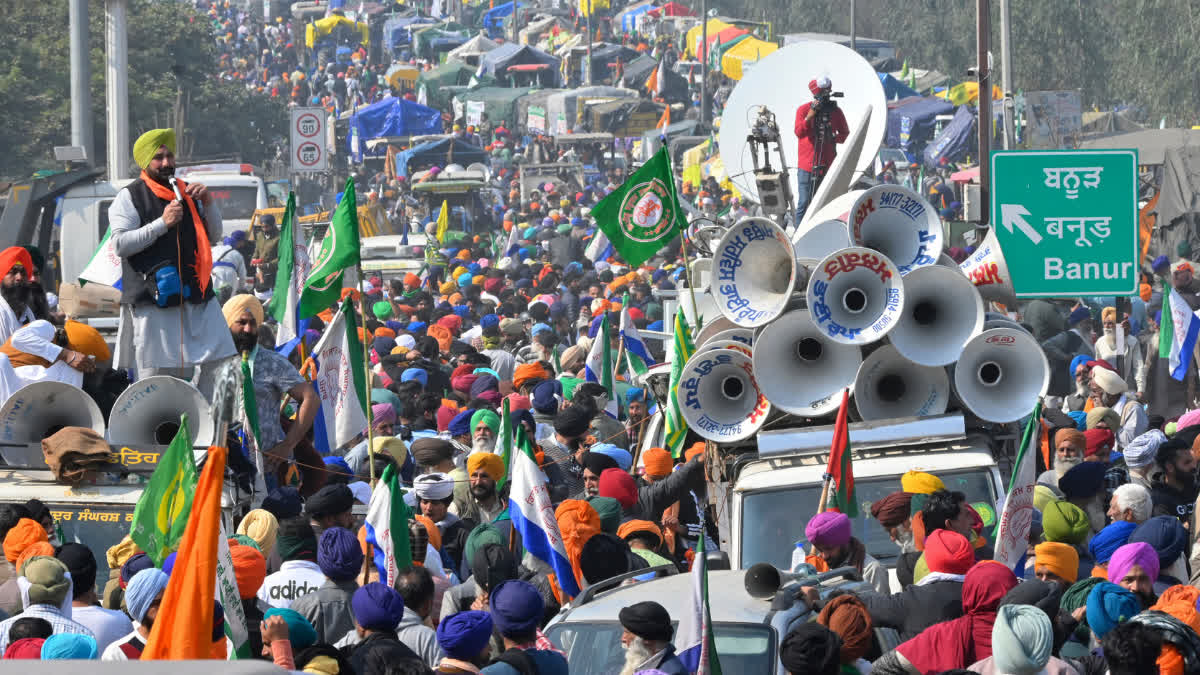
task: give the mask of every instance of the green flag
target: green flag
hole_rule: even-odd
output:
[[[299,336],[297,309],[306,278],[301,278],[308,270],[307,254],[303,251],[303,236],[297,237],[295,213],[295,197],[290,191],[280,230],[279,255],[276,280],[272,296],[264,308],[267,314],[275,318],[278,324],[276,338],[276,347],[285,344]],[[301,258],[297,259],[297,243],[300,244],[299,254]]]
[[[686,219],[677,198],[669,156],[664,146],[623,184],[599,202],[592,210],[592,215],[617,252],[633,267],[642,265],[673,239],[686,224]]]
[[[179,430],[159,461],[134,509],[131,537],[147,554],[156,566],[160,566],[169,553],[176,549],[184,533],[196,485],[197,478],[187,415],[181,415]]]
[[[348,179],[342,197],[333,214],[329,230],[324,239],[300,297],[299,318],[310,318],[339,301],[343,284],[344,269],[358,265],[360,261],[360,245],[356,198],[353,179]]]
[[[1162,283],[1163,287],[1161,313],[1159,325],[1159,359],[1170,359],[1175,332],[1170,303],[1170,296],[1172,289],[1165,279]]]
[[[688,428],[683,416],[677,393],[684,366],[696,349],[691,335],[691,331],[681,306],[677,311],[673,331],[672,356],[669,383],[668,404],[665,411],[665,441],[673,457],[681,457]]]
[[[507,481],[512,455],[512,449],[514,444],[512,422],[510,415],[510,403],[506,397],[502,402],[500,429],[496,445],[496,454],[501,457],[504,467],[504,474],[496,484],[496,490],[499,491]]]

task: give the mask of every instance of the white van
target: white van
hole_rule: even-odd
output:
[[[209,171],[195,170],[199,167],[181,167],[175,172],[178,177],[190,183],[200,183],[206,186],[210,194],[220,209],[223,221],[223,234],[228,235],[237,230],[245,231],[249,229],[253,213],[268,206],[268,194],[264,182],[260,177],[243,172]]]

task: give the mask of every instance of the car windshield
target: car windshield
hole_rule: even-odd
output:
[[[815,513],[821,490],[820,483],[798,487],[749,493],[743,500],[740,568],[746,568],[756,563],[767,562],[783,569],[791,569],[793,552],[797,542],[804,542],[804,519],[795,515]],[[893,565],[900,551],[888,534],[870,514],[870,504],[900,489],[900,475],[855,479],[855,490],[859,503],[859,516],[853,520],[853,535],[865,543],[868,553],[886,565]],[[937,472],[948,490],[962,492],[988,522],[994,522],[995,506],[989,470],[984,467],[966,470]]]
[[[622,626],[616,622],[567,622],[552,625],[546,632],[547,637],[560,649],[566,652],[572,675],[609,675],[623,671],[624,651],[621,644]],[[720,657],[722,671],[729,673],[774,673],[776,649],[774,645],[772,629],[765,625],[722,623],[714,623],[716,650]]]
[[[207,190],[217,204],[224,220],[250,220],[257,207],[258,188],[254,186],[230,186],[210,185]]]
[[[129,533],[133,518],[133,505],[115,506],[111,505],[95,504],[89,507],[77,505],[45,502],[61,531],[63,543],[81,543],[90,549],[99,563],[103,564],[106,559],[107,550],[121,541],[124,536]],[[101,576],[101,584],[105,580]]]

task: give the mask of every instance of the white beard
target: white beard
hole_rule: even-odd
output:
[[[639,671],[641,665],[654,655],[644,640],[639,637],[634,637],[630,644],[626,649],[624,666],[619,675],[633,675]]]
[[[1066,459],[1059,459],[1056,454],[1054,464],[1054,468],[1057,476],[1060,480],[1064,476],[1066,472],[1083,461],[1081,457],[1077,457]]]
[[[476,438],[473,442],[471,453],[472,454],[480,452],[485,452],[494,453],[496,443],[495,438],[490,438],[486,440]]]
[[[900,549],[901,553],[908,553],[916,550],[915,543],[915,536],[911,530],[901,529],[898,533],[895,543]]]

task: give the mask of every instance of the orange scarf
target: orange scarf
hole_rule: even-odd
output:
[[[194,201],[186,191],[187,185],[184,181],[176,179],[177,184],[191,215],[196,234],[195,271],[199,284],[202,297],[209,289],[212,266],[211,248],[205,225],[199,215]],[[143,170],[140,177],[156,196],[167,201],[173,201],[177,198],[175,192],[169,187],[163,185],[152,178]]]

